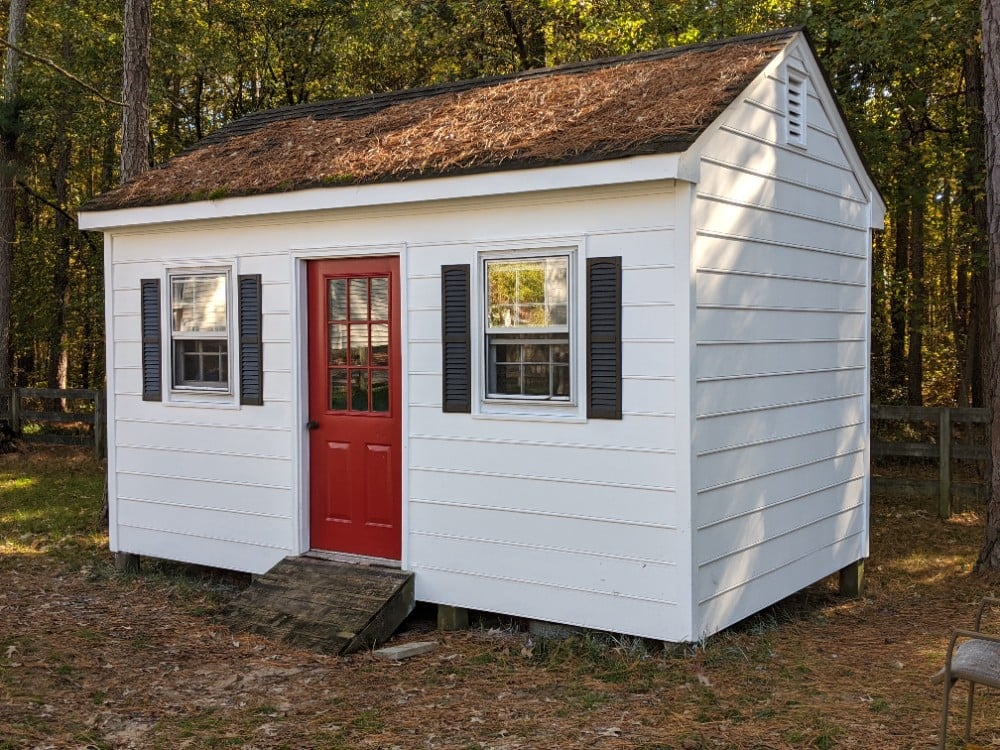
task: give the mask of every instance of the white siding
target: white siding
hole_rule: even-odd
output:
[[[404,316],[404,566],[415,572],[418,599],[676,640],[690,636],[690,505],[677,490],[688,443],[678,432],[678,404],[689,400],[678,392],[678,326],[685,280],[678,272],[677,212],[672,184],[662,182],[638,187],[594,188],[531,196],[441,202],[422,206],[352,209],[305,216],[201,223],[131,230],[114,235],[111,302],[114,374],[113,475],[116,496],[113,541],[117,549],[257,572],[265,571],[284,555],[302,552],[308,495],[298,457],[304,450],[300,425],[305,417],[298,384],[304,376],[303,348],[296,334],[304,320],[295,266],[306,258],[402,249]],[[614,255],[623,257],[623,420],[585,420],[582,402],[562,415],[446,414],[441,411],[440,266],[452,262],[476,265],[483,250],[547,247],[577,247],[577,259]],[[141,401],[138,283],[177,267],[230,267],[233,273],[261,273],[263,282],[265,395],[263,407],[239,407],[232,398],[219,403],[185,403],[174,393],[161,404]],[[574,341],[578,389],[583,387],[582,310],[578,305]],[[586,286],[579,277],[573,293],[581,300]]]
[[[565,204],[536,217],[517,208],[510,214],[495,210],[487,217],[469,217],[497,223],[489,244],[457,240],[410,247],[407,285],[408,313],[409,493],[407,567],[416,572],[417,599],[675,640],[688,637],[690,624],[688,546],[689,505],[678,493],[677,404],[678,251],[673,192],[662,185],[654,190],[625,189],[585,204]],[[623,256],[623,421],[540,418],[517,419],[495,414],[445,414],[441,412],[440,266],[463,262],[473,266],[473,315],[481,310],[476,271],[479,251],[544,245],[547,233],[555,247],[573,245],[588,257]],[[510,226],[517,226],[522,238],[503,243]],[[559,225],[567,231],[562,238],[551,230]]]
[[[701,173],[694,210],[695,349],[693,369],[693,525],[695,634],[710,634],[867,555],[867,434],[869,205],[849,156],[850,145],[837,140],[831,120],[838,116],[817,92],[823,85],[815,68],[809,88],[807,148],[785,145],[783,121],[784,71],[775,64],[729,109],[702,150]],[[803,54],[796,65],[810,71]]]

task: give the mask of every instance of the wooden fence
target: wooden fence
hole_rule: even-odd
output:
[[[986,461],[989,457],[988,440],[984,440],[989,428],[969,429],[970,425],[989,425],[989,410],[984,408],[967,408],[888,406],[873,405],[871,409],[872,429],[873,434],[871,448],[873,465],[878,458],[893,457],[930,459],[937,464],[937,479],[901,478],[872,476],[872,490],[911,495],[937,497],[938,516],[945,518],[950,516],[956,495],[985,500],[988,477],[977,481],[953,479],[954,461]],[[879,423],[917,423],[936,425],[936,442],[929,442],[921,433],[927,430],[913,429],[914,435],[924,440],[880,441],[875,438]],[[955,429],[964,424],[966,429]]]
[[[7,402],[7,415],[0,411],[0,418],[8,416],[12,428],[21,434],[21,439],[32,442],[67,445],[93,445],[98,456],[102,458],[106,450],[105,435],[105,410],[104,391],[91,389],[14,388],[7,393],[0,403]],[[60,432],[51,430],[51,425],[86,425],[86,432]],[[67,402],[84,402],[81,410],[67,409],[59,410],[53,402]],[[29,425],[38,425],[41,429],[36,431],[24,428]]]

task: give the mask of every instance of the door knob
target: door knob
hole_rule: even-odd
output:
[[[319,423],[314,420],[309,420],[305,425],[308,430],[314,430],[319,427]]]

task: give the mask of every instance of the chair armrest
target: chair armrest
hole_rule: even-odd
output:
[[[984,596],[978,605],[974,628],[978,633],[981,629],[981,625],[982,617],[987,606],[988,605],[1000,605],[1000,598],[992,596]]]

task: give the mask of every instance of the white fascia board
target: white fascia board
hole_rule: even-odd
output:
[[[167,205],[98,211],[81,211],[78,215],[79,229],[100,230],[158,224],[384,205],[393,205],[451,199],[479,197],[583,187],[677,179],[681,153],[637,156],[583,164],[563,165],[397,182],[309,189],[280,193],[228,198]]]

